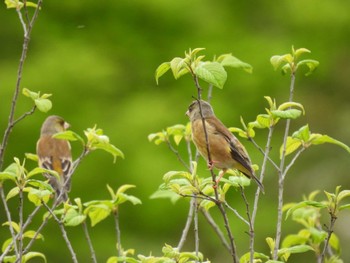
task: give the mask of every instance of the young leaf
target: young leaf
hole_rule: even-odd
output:
[[[35,100],[39,98],[39,93],[31,91],[28,89],[27,88],[23,88],[22,93],[23,95],[32,99],[33,100]]]
[[[32,252],[34,251],[30,252],[29,252],[23,255],[22,261],[24,262],[28,262],[30,260],[34,258],[37,258],[38,257],[43,259],[45,263],[47,262],[46,257],[43,253],[37,252]]]
[[[155,75],[156,82],[158,86],[159,83],[158,81],[159,79],[162,75],[163,75],[171,68],[170,63],[171,62],[166,62],[162,63],[156,70]]]
[[[311,53],[311,51],[305,48],[301,48],[297,49],[297,50],[293,52],[295,57],[298,58],[301,54],[306,53]]]
[[[199,78],[221,89],[222,89],[225,83],[227,78],[227,74],[224,68],[220,63],[216,62],[204,62],[200,64],[195,68],[194,72],[197,76]]]
[[[286,156],[292,153],[298,149],[302,144],[301,140],[291,137],[287,137],[286,146],[285,151],[286,149],[285,156]],[[284,147],[285,146],[281,145],[280,150],[280,158],[282,158]]]
[[[170,201],[174,204],[182,197],[172,191],[168,190],[158,190],[149,197],[152,199],[163,198],[170,199]]]
[[[310,206],[318,208],[323,208],[327,207],[327,205],[323,203],[315,201],[303,201],[296,204],[288,210],[286,215],[286,219],[288,218],[290,214],[297,210],[297,209]]]
[[[39,99],[35,99],[35,102],[34,100],[36,106],[41,112],[45,112],[45,113],[49,111],[49,109],[50,111],[52,107],[52,103],[49,99],[37,98]]]
[[[68,226],[75,226],[79,225],[85,221],[86,217],[87,216],[79,213],[79,212],[72,208],[71,208],[69,209],[68,209],[64,218],[65,225]]]
[[[291,119],[295,119],[301,116],[301,111],[297,109],[289,109],[285,110],[275,110],[271,111],[272,115],[274,118]]]
[[[299,139],[304,142],[308,142],[310,138],[310,133],[309,126],[307,125],[305,125],[302,127],[297,131],[293,133],[292,137],[295,138]]]
[[[252,73],[253,69],[253,67],[249,64],[242,61],[235,57],[231,54],[225,54],[220,56],[219,56],[217,60],[216,61],[220,63],[222,64],[220,65],[224,66],[236,68],[241,68],[245,71],[249,73]]]
[[[84,211],[84,214],[87,214],[89,217],[91,221],[91,225],[92,227],[96,225],[98,223],[106,218],[111,212],[111,211],[110,207],[104,204],[94,204],[96,205],[91,205],[87,207]]]
[[[187,68],[186,62],[185,59],[179,57],[175,57],[175,58],[171,60],[170,65],[171,69],[173,73],[174,78],[177,79],[181,77],[183,75],[189,72]]]
[[[309,71],[308,70],[306,74],[304,75],[307,76],[308,76],[312,74],[319,65],[319,62],[315,60],[307,59],[308,60],[303,60],[297,63],[297,67],[304,65],[308,67]]]
[[[66,131],[60,132],[53,135],[53,138],[61,139],[71,141],[77,141],[77,140],[83,143],[84,145],[84,140],[76,133],[70,130],[68,130]]]
[[[311,144],[316,145],[327,143],[335,144],[341,147],[346,150],[346,151],[350,153],[350,147],[343,143],[327,135],[316,134],[312,134],[310,138],[310,140]]]

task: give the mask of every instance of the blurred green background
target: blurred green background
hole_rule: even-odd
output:
[[[142,206],[122,205],[120,212],[123,248],[136,248],[136,254],[160,255],[164,243],[176,246],[185,223],[189,200],[182,200],[174,205],[167,200],[152,200],[148,198],[162,182],[162,175],[170,170],[182,170],[181,165],[165,145],[157,146],[147,140],[147,135],[175,124],[188,122],[184,114],[196,91],[189,75],[175,81],[169,73],[162,77],[157,87],[153,74],[159,64],[183,53],[190,48],[204,47],[207,60],[224,53],[231,53],[254,67],[254,71],[251,75],[239,70],[228,69],[228,79],[223,90],[215,89],[212,104],[217,114],[227,126],[240,126],[239,117],[243,116],[246,121],[252,121],[266,106],[263,96],[269,95],[281,103],[288,99],[289,77],[274,71],[269,61],[272,55],[289,53],[292,46],[309,48],[312,52],[308,57],[321,61],[318,70],[308,78],[299,72],[296,83],[295,100],[303,104],[307,115],[292,123],[292,131],[308,122],[311,131],[329,135],[350,145],[350,91],[349,87],[350,65],[350,2],[338,0],[250,1],[170,0],[87,1],[45,1],[34,28],[23,74],[22,86],[43,93],[52,93],[53,108],[49,114],[62,115],[71,125],[72,129],[83,136],[83,130],[97,124],[125,154],[125,160],[119,159],[113,165],[113,158],[106,153],[97,151],[86,157],[74,175],[70,198],[81,197],[83,201],[109,198],[106,183],[116,189],[123,184],[133,184],[138,187],[128,192],[143,200]],[[349,156],[344,150],[333,145],[321,145],[307,150],[292,169],[286,181],[285,202],[300,201],[303,195],[318,189],[333,192],[338,184],[350,190]],[[7,10],[3,3],[0,8],[0,131],[4,130],[16,81],[17,69],[22,47],[23,33],[15,10]],[[261,199],[256,226],[257,236],[256,249],[268,253],[265,237],[275,235],[276,212],[277,174],[270,168],[264,183],[266,193]],[[17,125],[11,136],[6,153],[5,166],[11,163],[14,156],[23,158],[25,152],[34,152],[41,124],[48,114],[37,112]],[[49,262],[69,261],[70,256],[56,224],[52,222],[44,229],[45,242],[37,241],[33,249],[45,253]],[[109,218],[90,230],[100,263],[116,254],[113,218]],[[231,259],[204,219],[200,216],[200,251],[213,262],[227,262]],[[339,236],[344,249],[342,256],[345,262],[350,262],[350,251],[346,248],[350,241],[350,214],[345,210],[337,221],[335,231]],[[67,229],[80,262],[89,262],[90,258],[82,228]],[[231,214],[231,221],[240,256],[249,250],[247,228]],[[282,135],[282,127],[276,131],[272,149],[273,158],[277,158]],[[262,155],[247,142],[243,141],[254,163],[261,163]],[[231,191],[231,204],[244,214],[242,200],[238,192]],[[16,116],[32,107],[29,99],[20,96]],[[300,227],[290,220],[284,221],[283,234],[295,233]],[[292,256],[289,262],[315,262],[310,252],[299,256]],[[193,233],[191,232],[186,243],[185,250],[194,251]],[[262,131],[257,134],[258,144],[265,145],[266,132]],[[1,243],[9,236],[6,227],[0,227]],[[72,143],[74,157],[78,156],[82,149],[78,143]],[[204,175],[209,176],[202,158],[199,166]],[[252,199],[256,184],[247,190],[247,195]],[[12,211],[16,214],[17,200],[10,200]],[[213,211],[214,216],[222,226],[222,219]],[[27,204],[26,211],[32,211],[33,205]],[[0,213],[0,221],[4,222],[4,213]],[[185,155],[184,146],[180,151]]]

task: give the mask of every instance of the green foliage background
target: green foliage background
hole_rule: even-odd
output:
[[[246,121],[250,121],[265,108],[264,95],[276,98],[278,103],[287,100],[289,78],[273,71],[269,59],[272,55],[288,53],[292,45],[312,50],[311,57],[320,61],[320,66],[311,77],[297,76],[295,100],[303,104],[307,115],[292,124],[292,131],[309,122],[311,131],[326,134],[350,145],[350,91],[349,86],[350,64],[350,2],[325,0],[267,1],[152,0],[116,1],[87,1],[45,1],[33,32],[23,76],[23,87],[44,93],[52,93],[53,109],[50,113],[63,116],[71,124],[74,131],[82,134],[84,129],[97,124],[124,153],[127,158],[114,164],[112,157],[103,152],[95,152],[85,159],[74,175],[71,197],[81,197],[83,201],[108,198],[107,183],[115,189],[125,183],[137,185],[130,193],[143,200],[142,206],[127,205],[122,208],[120,219],[124,248],[135,248],[138,254],[159,254],[164,243],[175,245],[178,241],[186,218],[188,204],[184,200],[173,206],[168,200],[150,200],[149,196],[157,189],[166,171],[183,169],[164,145],[158,147],[147,141],[147,135],[174,124],[188,122],[184,113],[196,92],[189,75],[175,82],[169,73],[161,78],[158,87],[154,79],[154,71],[160,63],[182,55],[187,48],[205,47],[208,60],[216,54],[231,53],[254,67],[253,75],[229,68],[228,80],[223,90],[215,89],[212,103],[217,114],[227,126],[240,126],[239,117],[243,116]],[[299,201],[302,195],[317,189],[333,191],[338,184],[344,189],[350,189],[349,155],[339,147],[325,145],[306,151],[291,171],[286,183],[286,202]],[[3,3],[0,9],[0,130],[4,130],[14,88],[23,37],[22,29],[15,11],[6,9]],[[6,156],[5,166],[12,162],[13,155],[22,158],[26,152],[34,152],[41,124],[47,114],[37,113],[19,124],[12,134]],[[276,211],[277,174],[269,173],[265,182],[266,195],[262,198],[256,227],[258,233],[256,249],[267,251],[264,237],[274,235]],[[33,249],[45,252],[52,263],[70,258],[57,226],[52,222],[44,229],[45,242],[38,241]],[[92,238],[101,263],[115,252],[112,218],[92,229]],[[222,253],[221,244],[201,218],[200,236],[202,253],[214,262],[222,262],[228,255]],[[87,246],[80,228],[73,229],[68,233],[82,263],[88,261]],[[335,232],[339,234],[344,248],[350,243],[348,225],[350,214],[344,211],[336,224]],[[235,217],[232,222],[240,254],[248,250],[248,237]],[[259,163],[262,157],[248,142],[244,142],[254,163]],[[30,108],[31,102],[22,96],[19,101],[18,114]],[[242,206],[239,194],[232,192],[233,203],[238,209]],[[284,232],[297,231],[297,226],[288,219]],[[350,261],[350,250],[343,249],[344,262]],[[76,157],[81,151],[79,143],[72,145]],[[274,144],[273,150],[274,157],[278,158],[279,144]],[[191,239],[186,242],[188,251],[195,249]],[[203,173],[208,172],[202,159],[200,165]],[[265,133],[257,136],[262,144]],[[14,208],[17,204],[11,199],[10,204]],[[5,232],[3,226],[0,230],[1,237]],[[5,220],[0,212],[0,222]],[[247,195],[254,195],[251,189]],[[32,210],[31,204],[25,209]]]

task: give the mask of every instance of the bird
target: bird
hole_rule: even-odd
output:
[[[258,185],[261,191],[264,193],[264,186],[255,175],[250,158],[245,148],[241,143],[215,115],[212,106],[207,102],[203,100],[195,100],[190,104],[186,113],[190,120],[192,132],[192,139],[199,152],[208,163],[209,169],[216,168],[221,170],[216,181],[216,185],[213,187],[217,187],[220,180],[228,169],[235,169],[239,171],[249,178],[254,180]],[[209,150],[211,159],[211,163],[209,163],[207,145],[205,130],[208,138]],[[203,128],[205,122],[205,129]]]
[[[72,165],[71,147],[69,142],[61,139],[53,138],[54,134],[67,130],[70,126],[63,118],[55,115],[51,115],[46,118],[41,127],[40,137],[37,142],[36,150],[38,157],[39,166],[46,169],[55,171],[59,174],[59,179],[53,175],[45,172],[44,175],[48,180],[49,183],[55,191],[57,204],[68,201],[68,193],[70,189],[70,176]]]

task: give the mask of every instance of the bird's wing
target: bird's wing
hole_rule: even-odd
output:
[[[251,162],[246,151],[244,147],[239,141],[226,127],[220,120],[214,117],[211,117],[206,119],[206,120],[211,126],[215,127],[216,133],[222,135],[229,144],[230,146],[230,152],[233,159],[243,166],[243,170],[244,171],[240,170],[249,177],[253,176],[253,171],[251,166]]]

